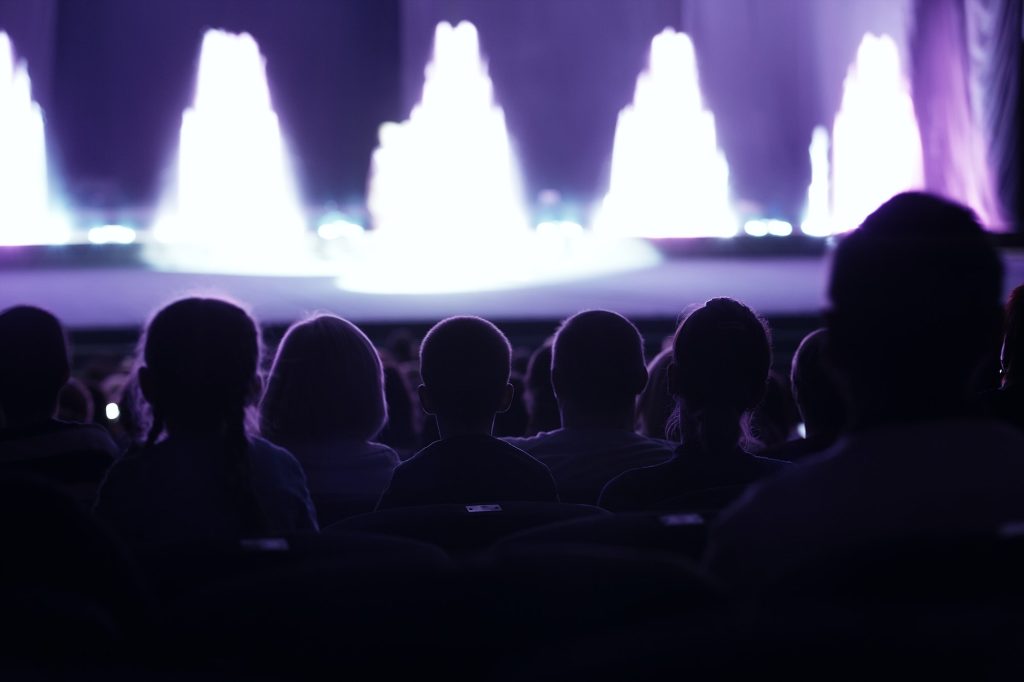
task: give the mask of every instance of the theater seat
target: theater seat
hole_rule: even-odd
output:
[[[461,552],[482,549],[507,536],[522,530],[572,519],[609,515],[607,511],[588,505],[535,502],[503,502],[483,505],[460,505],[450,504],[388,509],[352,517],[329,527],[325,532],[329,534],[354,531],[375,533],[409,538],[431,543],[450,551]]]
[[[667,552],[698,561],[707,543],[708,528],[702,516],[688,513],[661,513],[639,512],[581,518],[524,530],[504,538],[499,544],[503,546],[522,545],[590,544],[595,545]]]
[[[682,511],[699,513],[712,517],[739,499],[747,489],[748,485],[733,485],[693,491],[684,494],[661,500],[649,506],[651,511]]]

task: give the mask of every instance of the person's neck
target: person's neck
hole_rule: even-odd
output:
[[[477,435],[488,436],[492,435],[494,415],[487,418],[473,419],[469,420],[463,419],[454,419],[440,415],[436,415],[438,431],[440,438],[445,439],[460,436]]]
[[[635,415],[632,406],[600,412],[592,412],[579,409],[571,405],[560,405],[562,427],[568,429],[592,430],[601,429],[609,429],[631,431],[635,431]]]

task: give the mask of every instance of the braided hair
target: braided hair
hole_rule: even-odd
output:
[[[252,484],[247,423],[248,409],[254,400],[261,352],[260,334],[255,322],[244,310],[227,301],[209,298],[185,298],[162,308],[150,322],[141,341],[143,365],[158,388],[158,400],[150,402],[151,422],[145,444],[153,446],[168,427],[185,428],[220,438],[222,458],[216,465],[221,470],[225,491],[238,511],[243,534],[261,534],[267,531],[266,518]]]

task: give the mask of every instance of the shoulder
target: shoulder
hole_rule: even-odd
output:
[[[613,510],[631,508],[637,504],[637,497],[642,495],[655,481],[663,480],[665,463],[631,469],[622,473],[608,481],[602,490],[599,500],[599,505]]]

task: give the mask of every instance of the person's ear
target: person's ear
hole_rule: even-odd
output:
[[[503,413],[508,411],[511,407],[515,394],[515,387],[509,382],[505,387],[501,396],[497,411],[497,413]]]
[[[417,391],[421,406],[424,412],[429,415],[435,415],[436,413],[433,397],[426,385],[422,384],[418,386]]]

